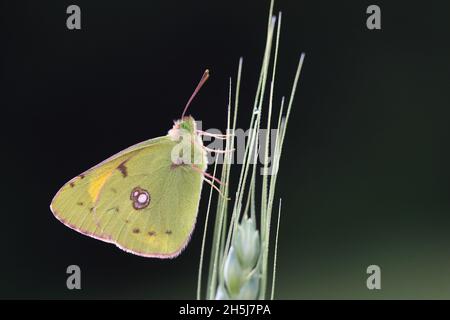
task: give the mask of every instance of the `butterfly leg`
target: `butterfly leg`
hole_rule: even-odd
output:
[[[226,153],[233,152],[235,151],[234,147],[233,149],[226,150],[222,150],[212,149],[205,146],[201,147],[208,152],[222,153]]]
[[[226,139],[235,135],[232,134],[228,134],[224,135],[220,134],[215,134],[200,130],[196,130],[198,135],[200,135],[212,137],[218,139],[226,140]]]
[[[214,185],[213,181],[209,180],[205,178],[204,177],[204,181],[211,185],[211,187],[213,187],[222,197],[228,199],[226,200],[230,200],[230,198],[226,198],[225,196],[218,187]]]
[[[204,176],[209,178],[214,181],[215,181],[221,185],[225,184],[219,179],[215,177],[204,171],[196,166],[192,164],[191,166],[194,170],[198,172]]]
[[[221,185],[224,185],[224,183],[219,179],[202,170],[196,166],[195,165],[191,165],[191,166],[194,170],[198,172],[204,176],[204,181],[211,185],[223,198],[226,198],[225,196],[220,190],[217,186],[214,185],[214,181],[215,181]],[[210,178],[212,180],[207,179],[206,177]],[[229,198],[227,198],[227,200],[231,199]]]

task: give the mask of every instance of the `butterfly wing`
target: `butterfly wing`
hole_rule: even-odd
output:
[[[188,166],[173,166],[171,159],[171,152],[175,144],[169,137],[161,137],[132,147],[112,157],[70,181],[62,187],[53,200],[51,208],[56,217],[66,225],[82,233],[104,241],[114,243],[123,250],[146,257],[170,258],[178,255],[188,243],[195,224],[203,179],[202,175]]]

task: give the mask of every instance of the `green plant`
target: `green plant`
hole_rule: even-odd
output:
[[[244,160],[240,173],[237,189],[232,207],[228,198],[230,194],[230,175],[232,159],[232,152],[225,154],[220,176],[222,183],[220,189],[222,196],[218,198],[213,234],[213,238],[206,292],[206,299],[266,299],[269,274],[269,255],[272,215],[280,157],[282,153],[285,135],[305,54],[301,54],[286,111],[284,106],[285,98],[281,99],[277,122],[274,148],[271,167],[269,168],[270,129],[272,125],[272,120],[274,89],[281,25],[281,11],[277,17],[272,16],[274,1],[271,0],[265,49],[249,127],[251,129],[245,149]],[[238,114],[239,94],[243,62],[242,57],[239,62],[234,100],[232,103],[231,78],[229,93],[226,150],[234,150],[234,136]],[[210,193],[201,253],[197,294],[197,299],[201,298],[202,271],[209,215],[211,209],[212,189]],[[273,260],[271,291],[270,298],[274,297],[279,224],[281,211],[281,199],[280,199]],[[262,167],[257,165],[258,152],[264,150],[264,159]],[[265,115],[266,129],[265,133],[260,129]],[[260,135],[265,135],[262,146],[259,145]],[[266,95],[266,87],[269,87],[269,97],[267,102]],[[258,167],[262,172],[262,178],[258,177]],[[217,160],[214,169],[214,177],[217,170]],[[270,81],[268,86],[269,72],[271,65]],[[275,56],[271,62],[272,49]],[[259,221],[260,229],[256,228]]]

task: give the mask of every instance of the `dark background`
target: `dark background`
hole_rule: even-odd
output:
[[[76,1],[9,1],[2,4],[1,48],[2,56],[1,111],[2,162],[1,168],[0,298],[195,298],[198,264],[206,201],[202,198],[198,226],[186,251],[175,260],[146,259],[128,254],[112,246],[74,232],[56,220],[49,210],[50,200],[63,183],[109,156],[134,143],[165,134],[182,109],[204,69],[211,68],[211,78],[192,106],[191,113],[208,127],[225,129],[228,77],[235,76],[239,57],[244,56],[244,71],[241,92],[241,127],[247,124],[255,91],[264,45],[269,1]],[[414,2],[408,1],[296,1],[278,0],[275,9],[284,11],[276,99],[289,93],[300,51],[307,54],[288,133],[280,172],[277,196],[282,196],[284,204],[279,246],[277,298],[450,298],[450,214],[449,92],[450,68],[449,19],[450,5],[441,1]],[[373,263],[382,268],[382,291],[369,291],[366,287],[366,267]],[[66,28],[66,7],[71,4],[80,5],[82,12],[82,30],[72,32]],[[382,9],[382,31],[369,31],[366,27],[366,7],[377,3]],[[66,266],[76,264],[82,268],[82,291],[66,290]]]

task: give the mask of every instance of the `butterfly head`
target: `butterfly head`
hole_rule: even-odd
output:
[[[174,142],[175,141],[179,141],[183,135],[189,135],[196,136],[197,129],[195,119],[191,116],[186,116],[174,122],[174,124],[171,130],[169,130],[168,134]]]
[[[182,130],[184,130],[190,134],[195,134],[196,132],[196,123],[193,117],[191,116],[185,116],[184,118],[179,120],[179,128]]]

